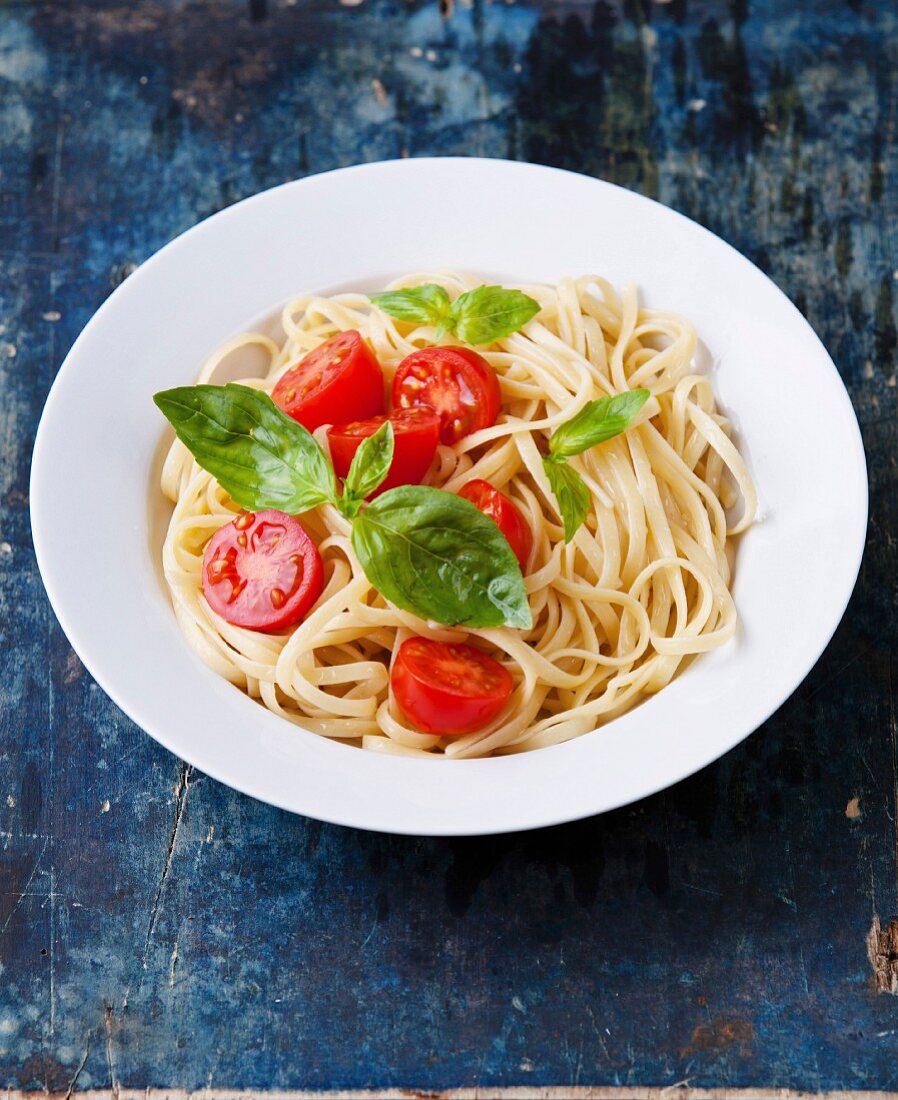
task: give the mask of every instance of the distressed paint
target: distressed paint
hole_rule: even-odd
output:
[[[895,658],[898,477],[896,385],[898,14],[890,1],[703,0],[444,4],[431,3],[238,0],[60,0],[0,6],[0,553],[0,1089],[130,1089],[421,1089],[600,1086],[789,1087],[797,1090],[898,1089],[898,998],[877,991],[880,946],[897,911]],[[692,779],[635,806],[573,825],[507,838],[430,841],[369,835],[293,817],[229,791],[172,758],[124,717],[85,674],[50,613],[34,563],[26,513],[29,459],[38,416],[57,365],[88,317],[132,267],[190,224],[246,194],[301,175],[363,160],[426,154],[474,154],[539,160],[600,175],[658,198],[711,227],[762,266],[801,307],[832,353],[857,406],[870,464],[872,513],[868,553],[846,619],[808,680],[756,736]]]

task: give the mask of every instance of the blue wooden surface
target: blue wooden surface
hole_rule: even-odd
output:
[[[459,4],[277,0],[56,0],[6,3],[0,6],[0,920],[0,1086],[38,1090],[76,1086],[293,1087],[625,1084],[898,1089],[898,998],[877,992],[866,943],[875,914],[886,924],[896,913],[896,558],[898,483],[896,384],[898,13],[890,0],[785,4],[777,0],[707,0]],[[52,377],[74,337],[117,282],[172,236],[243,195],[300,175],[368,159],[427,154],[510,156],[581,169],[657,197],[706,224],[758,262],[798,303],[832,352],[857,406],[871,467],[872,515],[867,558],[845,622],[808,680],[761,731],[718,763],[672,790],[605,817],[523,836],[457,841],[398,839],[320,825],[241,797],[179,763],[122,716],[84,672],[47,607],[30,544],[26,491],[35,426]]]

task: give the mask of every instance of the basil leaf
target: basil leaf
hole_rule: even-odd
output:
[[[592,447],[624,432],[650,396],[648,389],[637,389],[590,402],[571,419],[559,427],[550,439],[549,446],[552,454],[561,457],[568,457],[579,454]]]
[[[569,542],[585,520],[591,503],[589,490],[579,473],[563,461],[559,462],[549,457],[543,459],[543,465],[564,524],[565,541]]]
[[[353,516],[358,512],[361,501],[375,491],[387,476],[392,462],[394,450],[394,432],[392,423],[387,419],[384,424],[373,434],[362,441],[354,456],[344,483],[344,503],[341,509],[346,514]]]
[[[510,546],[495,523],[466,500],[454,494],[424,486],[398,486],[380,495],[353,521],[352,546],[370,582],[395,606],[424,618],[448,625],[476,627],[509,626],[529,630],[532,620],[522,575]]]
[[[520,291],[485,285],[461,294],[452,304],[446,289],[436,284],[425,284],[416,288],[372,295],[371,300],[376,306],[397,319],[417,323],[429,323],[436,326],[438,339],[447,331],[470,346],[489,344],[516,331],[539,312],[540,306],[536,301]]]
[[[460,295],[452,305],[450,329],[463,342],[470,345],[486,345],[511,334],[519,329],[539,312],[540,304],[519,290],[510,290],[497,286],[484,285]]]
[[[237,504],[248,509],[276,508],[290,514],[299,514],[326,501],[337,500],[336,477],[321,448],[306,429],[282,412],[267,394],[249,387],[231,384],[224,386],[201,385],[171,389],[154,394],[154,401],[173,426],[177,435],[204,469],[211,473]]]
[[[414,323],[444,325],[449,317],[451,302],[448,294],[444,288],[436,284],[424,284],[418,287],[404,290],[384,292],[370,296],[370,300],[381,310],[396,319]]]

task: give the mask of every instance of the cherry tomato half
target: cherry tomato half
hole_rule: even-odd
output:
[[[500,663],[481,650],[467,644],[444,644],[416,636],[403,642],[395,656],[391,674],[391,685],[396,703],[408,721],[421,731],[445,735],[460,735],[481,729],[497,717],[507,703],[513,688],[513,678]]]
[[[392,385],[392,399],[395,407],[404,408],[427,405],[440,415],[440,440],[451,446],[469,433],[494,425],[500,409],[500,388],[495,372],[485,359],[472,350],[456,347],[429,347],[414,352],[405,358],[398,367]]]
[[[459,490],[458,495],[468,500],[484,514],[495,522],[508,542],[518,561],[522,570],[525,570],[532,546],[533,539],[531,530],[517,506],[505,495],[485,480],[476,479],[467,483]]]
[[[394,433],[394,454],[387,477],[372,497],[398,485],[419,484],[431,465],[439,438],[439,416],[428,408],[395,409],[388,417],[382,416],[330,428],[327,433],[333,465],[338,476],[345,478],[361,441],[374,434],[388,418],[392,422]]]
[[[381,368],[373,353],[357,331],[350,330],[338,334],[308,354],[295,366],[286,372],[274,387],[272,398],[281,409],[312,432],[323,424],[343,423],[376,415],[384,410],[384,382]]]
[[[245,512],[219,529],[208,544],[204,555],[202,581],[205,598],[214,611],[231,624],[261,631],[275,631],[298,622],[319,597],[323,586],[323,565],[318,549],[304,529],[294,518],[280,511],[269,509],[255,513]]]

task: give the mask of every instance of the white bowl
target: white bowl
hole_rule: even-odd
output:
[[[52,605],[71,643],[95,679],[124,711],[167,748],[217,779],[267,802],[330,822],[405,834],[478,834],[532,828],[612,809],[662,789],[716,759],[758,727],[797,687],[819,656],[841,618],[858,572],[866,529],[867,491],[864,454],[852,407],[832,361],[797,309],[757,268],[713,234],[663,206],[601,181],[543,167],[491,160],[425,159],[372,164],[328,173],[266,191],[210,218],[166,246],[114,292],[77,339],[52,388],[35,442],[31,489],[32,528],[38,561]],[[159,556],[166,511],[156,480],[164,423],[150,398],[159,389],[191,383],[208,352],[300,291],[376,286],[401,272],[451,267],[535,281],[594,272],[640,286],[644,303],[687,315],[712,359],[717,396],[733,414],[760,493],[762,516],[739,546],[734,593],[741,620],[737,640],[697,660],[660,693],[598,731],[559,746],[505,758],[457,761],[401,758],[360,751],[298,729],[265,710],[203,665],[180,635],[161,575]]]

